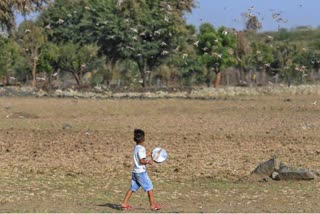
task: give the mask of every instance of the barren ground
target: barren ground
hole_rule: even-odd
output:
[[[99,100],[31,98],[0,98],[0,212],[119,212],[117,206],[121,201],[130,184],[133,142],[132,137],[134,128],[141,128],[145,130],[148,150],[158,146],[165,148],[170,156],[166,163],[149,167],[149,174],[154,183],[156,200],[163,206],[162,212],[320,212],[320,180],[300,182],[282,182],[271,181],[264,183],[244,181],[238,181],[249,173],[261,162],[267,160],[273,155],[277,155],[284,162],[291,166],[315,169],[320,169],[320,105],[312,104],[319,96],[264,96],[238,97],[207,101],[174,99],[142,100]],[[140,189],[132,198],[133,212],[149,212],[147,195]],[[62,130],[64,124],[70,124],[73,128]]]

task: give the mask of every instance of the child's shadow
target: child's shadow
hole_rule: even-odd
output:
[[[108,207],[115,210],[122,210],[121,205],[112,203],[108,203],[99,205],[98,206],[104,207]]]

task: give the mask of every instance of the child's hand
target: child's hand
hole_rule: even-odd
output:
[[[150,159],[148,163],[150,165],[152,165],[154,163],[153,159]]]
[[[149,157],[153,156],[152,155],[152,152],[148,152],[146,156]]]

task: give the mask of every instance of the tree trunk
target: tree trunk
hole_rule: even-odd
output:
[[[275,84],[278,84],[279,80],[279,76],[278,72],[275,76]]]
[[[10,85],[10,79],[9,74],[6,68],[6,78],[5,85]]]
[[[150,71],[149,70],[147,84],[149,88],[151,86],[152,76],[152,72]]]
[[[239,78],[239,83],[243,81],[244,81],[244,76],[245,72],[243,67],[241,65],[239,72],[240,73]]]
[[[228,71],[226,74],[226,84],[229,88],[230,82],[230,74]]]
[[[32,87],[36,87],[36,74],[37,60],[35,59],[33,59],[32,66],[32,75],[33,79],[32,83]]]
[[[261,83],[262,85],[266,85],[266,72],[265,71],[261,71]]]
[[[107,63],[107,68],[111,75],[110,77],[108,74],[103,75],[103,84],[106,84],[109,88],[110,84],[111,80],[112,82],[113,77],[112,77],[114,65],[115,63],[114,64],[114,60],[112,57]]]
[[[235,72],[235,76],[236,84],[239,84],[240,82],[240,68],[237,68]]]
[[[81,78],[76,72],[72,71],[71,72],[75,79],[78,85],[81,85]]]
[[[48,78],[48,89],[51,90],[52,82],[52,75],[53,74],[49,73],[50,74],[46,73],[46,77]]]
[[[313,84],[315,84],[315,70],[313,69],[312,68],[310,76],[312,83]]]
[[[218,88],[220,84],[221,78],[221,72],[219,71],[214,73],[216,74],[215,77],[214,84],[214,88]]]
[[[145,59],[144,63],[143,72],[143,77],[142,75],[143,80],[143,84],[142,82],[144,89],[147,85],[147,69],[148,65],[147,67],[147,62]]]

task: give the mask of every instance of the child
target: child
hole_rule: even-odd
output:
[[[137,191],[141,186],[144,191],[148,193],[149,200],[150,204],[151,211],[160,210],[160,205],[154,202],[153,190],[153,186],[152,182],[149,177],[146,170],[146,165],[151,165],[154,161],[151,159],[147,159],[147,157],[151,157],[151,151],[146,155],[146,150],[144,146],[145,134],[143,130],[139,129],[134,129],[134,140],[136,143],[133,154],[134,162],[134,166],[132,174],[131,186],[126,195],[120,207],[125,210],[129,210],[133,208],[129,204],[129,200],[133,193]]]

